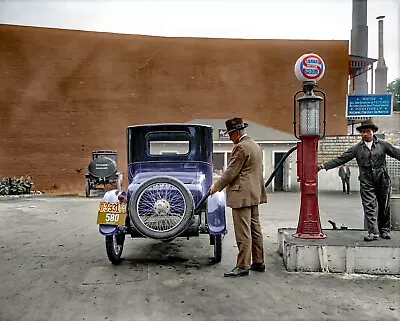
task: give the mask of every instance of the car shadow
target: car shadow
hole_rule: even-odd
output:
[[[185,238],[177,238],[169,242],[165,242],[147,239],[133,239],[133,242],[129,242],[129,238],[125,240],[124,251],[122,257],[123,261],[122,264],[127,264],[153,266],[159,266],[187,268],[198,268],[214,265],[214,263],[211,257],[213,247],[208,243],[208,239],[203,238],[186,240]]]

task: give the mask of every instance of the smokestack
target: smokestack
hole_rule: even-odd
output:
[[[387,71],[388,69],[386,65],[384,57],[383,34],[383,20],[386,16],[379,16],[376,18],[378,21],[378,59],[377,66],[375,70],[375,93],[380,94],[387,93]]]
[[[351,55],[354,55],[364,57],[368,57],[368,37],[367,14],[367,0],[353,0],[352,19],[351,42]],[[366,72],[354,78],[354,94],[368,94],[368,89],[367,74]]]

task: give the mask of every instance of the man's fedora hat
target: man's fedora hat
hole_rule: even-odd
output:
[[[378,126],[373,123],[370,119],[366,119],[368,120],[363,121],[360,126],[359,125],[356,129],[359,131],[361,131],[361,129],[364,129],[369,128],[373,130],[373,132],[376,132],[378,130]]]
[[[248,124],[243,122],[243,120],[242,118],[235,117],[225,121],[226,129],[225,134],[229,134],[231,132],[243,129],[248,127]]]

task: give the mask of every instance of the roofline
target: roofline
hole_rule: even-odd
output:
[[[3,26],[10,27],[31,28],[62,31],[104,34],[119,35],[124,36],[147,37],[159,38],[170,39],[208,39],[212,40],[245,41],[256,41],[261,42],[270,41],[282,41],[291,42],[295,41],[302,42],[345,42],[349,43],[349,40],[345,39],[339,39],[335,40],[329,39],[309,39],[305,38],[299,39],[293,39],[271,38],[253,38],[219,37],[191,36],[171,36],[159,35],[145,34],[129,33],[125,33],[121,31],[107,31],[89,30],[69,28],[56,27],[46,26],[31,24],[20,24],[4,23],[0,23],[0,27]]]
[[[129,128],[148,127],[158,127],[174,125],[175,126],[197,126],[213,128],[212,126],[203,124],[182,123],[181,123],[158,123],[154,124],[147,124],[133,125],[126,127]]]
[[[373,61],[374,62],[378,61],[378,59],[367,57],[356,55],[349,54],[351,55],[349,55],[351,59],[352,57],[356,58],[359,58],[366,61],[371,62]]]

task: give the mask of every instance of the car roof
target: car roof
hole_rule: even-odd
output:
[[[198,126],[201,127],[205,127],[212,128],[210,125],[198,124],[180,123],[157,123],[153,124],[148,124],[132,125],[127,127],[129,128],[148,127],[154,127],[173,126],[179,126],[194,127]]]

